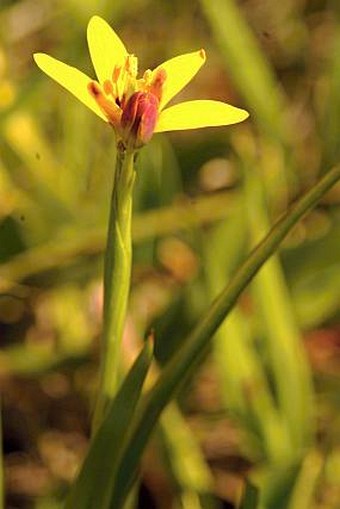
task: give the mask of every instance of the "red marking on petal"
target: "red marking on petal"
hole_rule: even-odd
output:
[[[95,98],[96,98],[102,93],[100,88],[99,84],[93,81],[88,84],[88,90],[90,94],[91,95]]]
[[[88,85],[88,90],[91,96],[94,98],[98,105],[106,116],[111,124],[115,127],[119,125],[122,112],[118,105],[114,102],[106,97],[102,90],[100,86],[97,82],[90,82]]]

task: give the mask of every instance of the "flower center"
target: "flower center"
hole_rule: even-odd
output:
[[[111,79],[106,81],[101,85],[97,82],[91,81],[88,86],[88,90],[90,94],[95,100],[107,118],[109,122],[123,139],[126,139],[127,132],[139,139],[142,144],[149,140],[152,135],[157,121],[159,106],[162,96],[164,84],[166,80],[166,71],[161,68],[154,71],[146,70],[142,78],[137,79],[138,65],[138,59],[133,55],[127,55],[123,66],[114,66]]]

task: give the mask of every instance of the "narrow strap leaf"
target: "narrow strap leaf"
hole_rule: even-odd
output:
[[[141,392],[152,358],[152,343],[148,340],[144,347],[130,370],[116,396],[109,408],[106,416],[93,440],[79,475],[66,502],[66,509],[106,509],[110,495],[112,480],[124,441],[130,427]]]
[[[282,241],[303,215],[309,211],[340,177],[340,166],[335,166],[303,196],[278,221],[266,236],[249,255],[246,260],[229,283],[212,304],[189,336],[164,369],[157,382],[145,399],[143,406],[136,419],[134,428],[125,447],[115,481],[115,505],[111,504],[110,509],[121,509],[135,477],[140,458],[152,431],[162,411],[191,373],[204,352],[213,335],[234,306],[239,296],[263,265],[277,249]]]

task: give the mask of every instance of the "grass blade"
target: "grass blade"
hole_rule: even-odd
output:
[[[164,445],[171,468],[171,472],[181,492],[181,496],[183,508],[188,507],[199,508],[206,507],[200,504],[200,498],[206,497],[209,507],[213,507],[212,497],[209,496],[213,488],[213,477],[208,466],[205,462],[203,455],[198,442],[175,402],[171,402],[163,414],[160,423],[160,429],[162,434]],[[186,503],[187,500],[191,502]]]
[[[112,484],[119,455],[139,400],[143,384],[152,359],[152,349],[150,341],[148,341],[130,370],[116,396],[109,408],[106,416],[92,442],[83,466],[67,500],[66,509],[102,509],[107,508]]]
[[[205,352],[211,338],[235,304],[239,296],[266,261],[276,250],[288,233],[304,214],[309,211],[340,177],[340,166],[335,166],[276,223],[267,235],[250,254],[244,263],[227,286],[213,303],[191,334],[172,358],[163,371],[157,382],[144,401],[144,405],[139,413],[132,433],[125,447],[115,480],[114,497],[115,505],[111,505],[111,509],[119,509],[122,505],[134,479],[139,460],[149,437],[162,411],[186,379]]]
[[[256,118],[261,127],[270,138],[275,138],[282,141],[286,139],[285,125],[282,121],[282,113],[284,109],[285,97],[277,85],[273,71],[264,56],[255,37],[251,31],[234,0],[216,0],[212,2],[208,0],[201,0],[201,4],[214,36],[219,46],[225,62],[228,67],[228,71],[236,85],[237,90],[241,92],[247,103],[247,107],[253,112],[252,118]]]

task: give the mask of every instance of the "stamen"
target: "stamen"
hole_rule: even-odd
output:
[[[112,93],[113,97],[119,98],[121,94],[121,92],[123,77],[122,73],[123,69],[122,66],[120,66],[116,65],[113,69],[112,76],[112,81],[113,91]]]
[[[118,80],[121,73],[122,67],[116,65],[113,70],[112,77],[112,81],[113,83],[117,83]]]
[[[138,58],[133,55],[127,55],[125,62],[125,69],[131,78],[136,79],[138,71]]]
[[[103,85],[103,88],[106,95],[112,95],[113,97],[113,85],[111,81],[110,80],[106,80]]]

